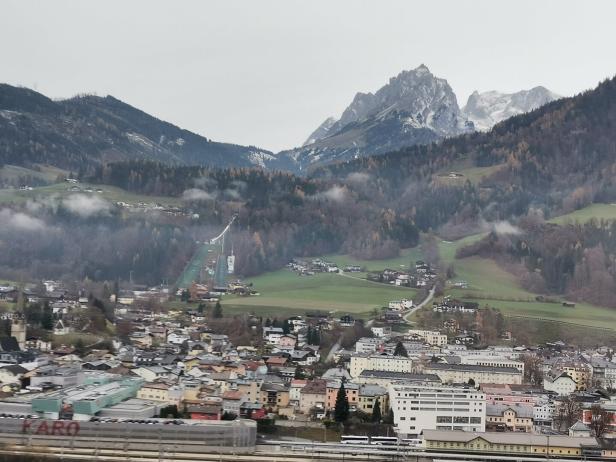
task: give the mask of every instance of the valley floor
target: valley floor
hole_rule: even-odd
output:
[[[351,313],[364,318],[372,317],[373,310],[387,305],[388,301],[403,298],[413,298],[417,293],[413,289],[394,287],[365,280],[365,273],[328,274],[322,273],[311,276],[299,276],[287,268],[248,279],[260,295],[249,297],[226,297],[224,301],[225,310],[230,313],[253,312],[263,315],[279,314],[287,310],[294,314],[301,314],[308,310],[332,311],[340,314]],[[559,302],[538,302],[534,294],[520,287],[514,275],[505,270],[492,260],[479,257],[455,259],[456,250],[481,238],[484,234],[478,234],[453,242],[441,240],[439,244],[440,253],[444,266],[454,265],[456,275],[447,285],[446,294],[458,299],[477,302],[481,306],[497,307],[506,316],[541,321],[547,321],[612,330],[616,331],[616,310],[577,302],[573,308],[565,307]],[[371,271],[408,268],[409,263],[421,259],[421,253],[418,248],[404,249],[399,257],[384,260],[364,261],[345,255],[329,255],[321,258],[335,263],[342,267],[346,265],[360,265]],[[468,284],[466,289],[454,287],[453,282],[464,281]]]

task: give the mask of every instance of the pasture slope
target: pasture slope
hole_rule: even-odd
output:
[[[591,220],[591,219],[602,220],[616,220],[616,204],[597,203],[590,205],[567,214],[554,217],[548,221],[555,224],[564,225],[570,223],[578,223],[582,224]]]
[[[552,303],[538,302],[534,294],[520,287],[514,275],[501,268],[497,263],[489,259],[478,257],[472,257],[456,260],[455,255],[457,249],[482,237],[484,235],[474,235],[454,242],[441,241],[439,245],[441,257],[445,265],[453,264],[456,275],[453,281],[465,281],[469,284],[467,289],[455,288],[448,284],[447,293],[455,298],[478,302],[481,306],[488,305],[499,309],[507,316],[516,316],[567,323],[583,326],[605,328],[616,330],[616,310],[592,305],[585,303],[576,303],[574,308],[563,307],[561,303]]]
[[[283,269],[247,279],[260,295],[248,297],[227,296],[224,300],[225,311],[230,313],[241,312],[254,312],[261,315],[280,314],[288,311],[297,314],[312,310],[331,312],[342,314],[349,313],[359,317],[369,318],[375,308],[386,307],[389,301],[404,298],[412,298],[416,295],[416,290],[367,281],[359,275],[324,273],[318,273],[313,276],[301,276],[287,269]],[[385,260],[370,269],[391,267],[403,260],[393,259],[392,261]],[[358,262],[341,255],[339,261]],[[327,256],[328,260],[335,261],[337,258]]]

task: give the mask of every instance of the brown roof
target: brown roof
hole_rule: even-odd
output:
[[[327,384],[326,380],[318,379],[310,381],[302,388],[301,393],[305,394],[309,393],[316,394],[325,394],[326,392]]]
[[[223,399],[232,400],[240,400],[245,395],[241,392],[236,390],[230,390],[223,393],[222,397]]]

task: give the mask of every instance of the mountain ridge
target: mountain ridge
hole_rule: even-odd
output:
[[[44,163],[68,169],[89,169],[104,162],[138,159],[153,160],[172,164],[199,165],[214,167],[238,167],[264,166],[275,157],[272,152],[255,147],[216,142],[153,116],[112,96],[83,95],[55,101],[33,90],[0,83],[0,163],[19,165]]]
[[[415,69],[402,71],[374,93],[358,92],[339,118],[333,122],[330,118],[314,131],[302,147],[283,152],[281,157],[288,156],[300,171],[330,162],[345,161],[365,156],[378,155],[412,145],[432,143],[445,138],[477,130],[485,131],[509,117],[532,110],[559,97],[542,86],[509,94],[493,91],[472,93],[463,109],[459,107],[456,96],[446,79],[435,76],[423,63]]]

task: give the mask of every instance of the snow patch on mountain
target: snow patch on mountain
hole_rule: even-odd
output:
[[[269,163],[276,160],[276,156],[269,152],[257,150],[258,151],[249,151],[248,156],[247,154],[248,159],[253,165],[258,166],[262,168],[267,168]]]

